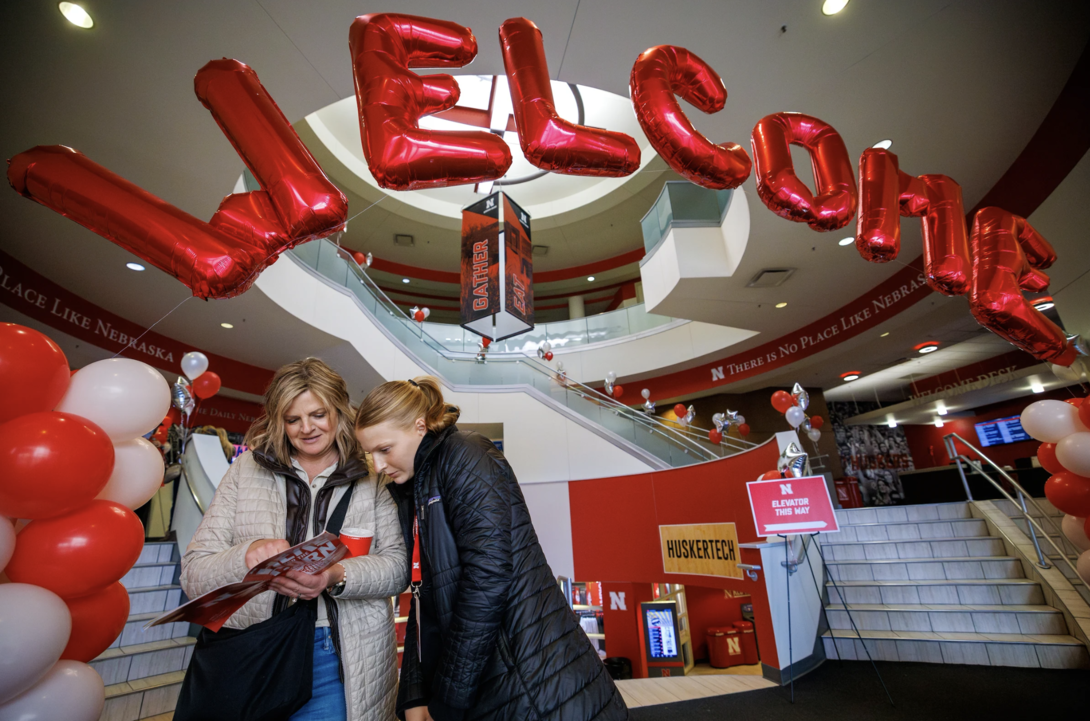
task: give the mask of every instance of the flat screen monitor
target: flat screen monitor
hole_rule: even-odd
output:
[[[672,602],[641,603],[643,614],[643,620],[648,652],[648,659],[654,661],[673,661],[681,658],[680,640],[677,619],[677,605]]]
[[[1032,439],[1022,428],[1019,415],[975,424],[975,429],[982,447],[1020,442]]]

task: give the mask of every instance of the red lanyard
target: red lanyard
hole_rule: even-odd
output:
[[[412,577],[411,579],[413,584],[419,584],[422,582],[421,559],[418,518],[414,518],[414,545],[412,561]]]

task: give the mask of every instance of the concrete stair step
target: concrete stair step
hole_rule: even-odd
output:
[[[120,580],[123,586],[130,590],[134,590],[171,585],[175,583],[179,562],[175,561],[159,562],[138,563],[131,568]]]
[[[839,533],[825,534],[820,536],[822,545],[831,545],[872,541],[897,541],[948,538],[989,537],[987,525],[983,519],[970,519],[933,520],[901,523],[864,523],[841,526]]]
[[[1025,578],[1021,560],[1008,556],[988,557],[958,557],[938,559],[931,558],[913,559],[887,559],[828,561],[827,568],[830,575],[836,581],[942,580],[997,579]]]
[[[188,666],[197,639],[188,636],[153,642],[108,649],[90,663],[103,679],[106,686],[182,670]]]
[[[147,629],[142,628],[147,622],[159,616],[163,612],[148,612],[150,613],[131,614],[128,618],[122,633],[109,648],[121,648],[177,638],[187,637],[190,633],[190,624],[186,622],[167,623]]]
[[[172,714],[176,705],[185,671],[176,671],[131,681],[105,686],[106,703],[99,721],[134,721],[152,718],[168,713]]]
[[[846,509],[836,511],[836,516],[840,526],[877,523],[917,522],[921,521],[963,519],[972,518],[970,506],[967,502],[950,503]]]
[[[1052,607],[1043,605],[947,605],[875,604],[849,604],[850,618],[842,605],[830,605],[825,607],[830,627],[837,630],[850,630],[854,621],[856,628],[866,631],[973,633],[997,633],[1067,635],[1069,630],[1062,612]]]
[[[1020,578],[1015,579],[854,581],[844,581],[826,585],[830,604],[840,604],[843,600],[850,604],[972,605],[1044,605],[1044,597],[1040,585],[1032,580]]]
[[[169,542],[145,542],[141,555],[136,563],[142,564],[177,562],[176,544]]]
[[[1006,499],[998,499],[993,501],[997,508],[1007,515],[1012,518],[1023,515],[1020,507],[1014,503]],[[1064,514],[1052,505],[1050,501],[1046,498],[1034,498],[1034,500],[1046,517],[1062,518]],[[1032,517],[1039,517],[1042,515],[1033,505],[1027,502],[1027,510]]]
[[[994,537],[980,537],[974,538],[952,537],[902,541],[867,541],[851,543],[822,543],[822,550],[827,562],[846,560],[869,560],[911,558],[932,558],[1001,556],[1006,554],[1006,549],[1002,539]]]
[[[130,606],[130,614],[155,613],[161,613],[178,607],[182,601],[182,590],[180,585],[171,584],[160,586],[133,589],[129,590]]]
[[[1090,656],[1085,645],[1070,635],[1036,634],[907,632],[883,631],[860,631],[861,640],[854,631],[833,629],[822,635],[827,657],[831,659],[866,660],[868,651],[873,660],[1027,667],[1057,669],[1090,669]]]

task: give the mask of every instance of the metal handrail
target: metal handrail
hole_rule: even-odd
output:
[[[968,500],[974,500],[962,465],[963,461],[990,483],[1008,500],[1022,509],[1023,516],[1027,522],[1038,557],[1038,566],[1044,569],[1051,568],[1041,549],[1037,536],[1038,531],[1053,548],[1064,562],[1071,568],[1075,579],[1081,579],[1081,575],[1064,550],[1053,541],[1051,536],[1028,512],[1026,505],[1027,500],[1043,518],[1049,517],[1032,497],[1013,477],[976,447],[957,433],[949,433],[943,437],[949,458],[956,463]],[[963,444],[991,466],[1017,491],[1018,500],[1013,497],[996,481],[985,472],[980,461],[975,461],[957,452],[954,443],[955,439]]]
[[[205,515],[207,510],[200,500],[189,480],[186,472],[182,466],[179,476],[183,479],[188,490],[202,516]]]

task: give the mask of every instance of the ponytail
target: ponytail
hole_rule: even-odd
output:
[[[356,417],[355,426],[357,430],[390,421],[401,427],[407,428],[412,426],[418,418],[423,418],[428,431],[438,432],[454,424],[460,416],[459,408],[446,404],[437,378],[429,376],[423,376],[407,381],[392,381],[384,383],[372,390],[360,405]]]

